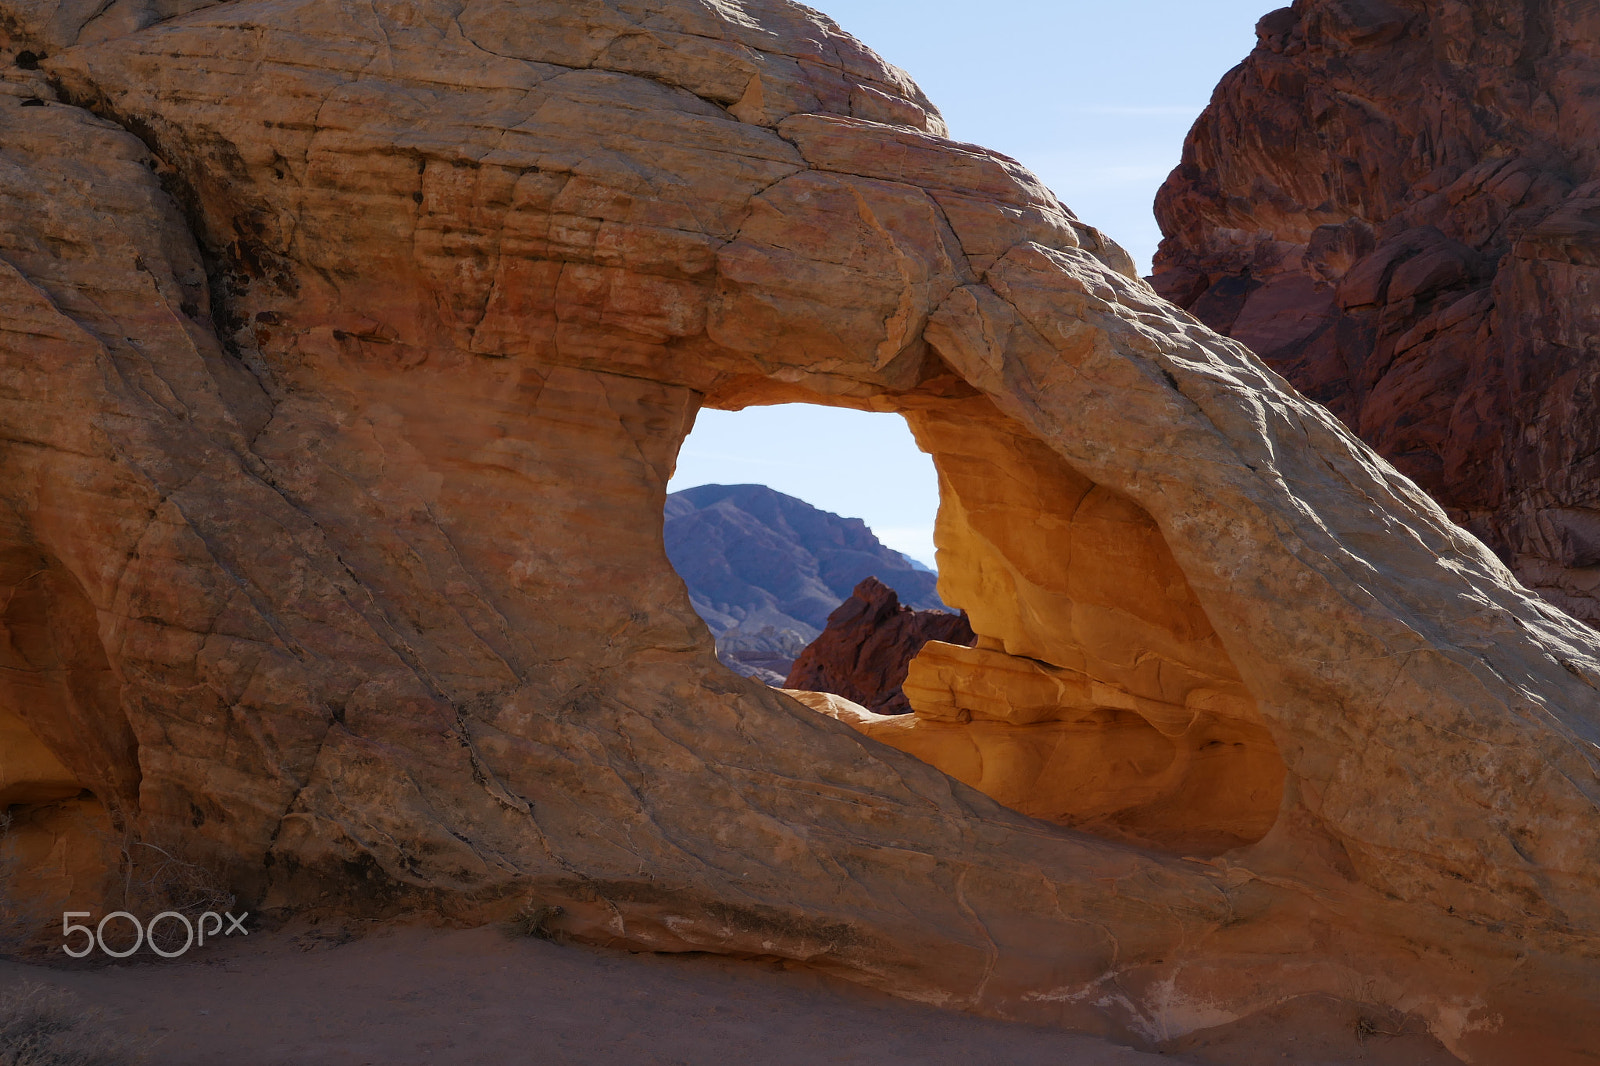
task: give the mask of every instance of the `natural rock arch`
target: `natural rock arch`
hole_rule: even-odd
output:
[[[1184,854],[1211,854],[1260,840],[1276,820],[1282,800],[1283,767],[1271,735],[1152,517],[1134,502],[1079,475],[1052,450],[947,371],[922,390],[874,399],[902,412],[939,472],[941,503],[936,531],[942,597],[969,615],[980,643],[973,649],[932,643],[914,660],[907,686],[914,716],[878,715],[834,699],[801,698],[805,703],[932,764],[1023,814]],[[746,402],[759,392],[751,382],[741,382],[739,396]],[[779,395],[792,398],[793,389],[775,382]]]
[[[7,541],[62,561],[87,599],[137,747],[118,772],[138,781],[131,831],[177,835],[265,905],[502,914],[533,894],[566,907],[565,933],[597,942],[795,958],[930,1001],[1163,1041],[1313,994],[1403,1009],[1473,1061],[1577,1061],[1594,1007],[1600,652],[1594,633],[1531,599],[1493,557],[1319,408],[1129,276],[1127,260],[1009,160],[947,140],[937,115],[910,83],[808,9],[771,2],[300,2],[115,3],[85,28],[67,9],[0,1],[12,42],[49,56],[3,88],[50,102],[2,109],[4,217],[0,489],[23,520]],[[1207,862],[1166,856],[1017,817],[931,768],[719,669],[655,535],[675,446],[700,403],[770,402],[784,392],[846,404],[983,401],[1076,474],[1149,516],[1274,741],[1285,771],[1282,812],[1263,840]],[[75,703],[67,736],[103,731],[102,712]]]
[[[931,648],[915,663],[908,682],[935,764],[1025,813],[1186,854],[1209,854],[1261,839],[1278,818],[1284,766],[1253,699],[1152,516],[1127,497],[1090,481],[981,397],[952,408],[923,410],[911,416],[919,436],[935,455],[951,503],[940,519],[941,561],[951,597],[974,618],[978,649]],[[920,752],[909,734],[906,750]]]

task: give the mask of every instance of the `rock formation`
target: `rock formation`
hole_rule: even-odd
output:
[[[37,755],[7,766],[14,835],[64,901],[92,907],[93,823],[211,865],[255,908],[317,908],[378,916],[421,908],[466,921],[561,905],[561,934],[600,944],[794,959],[926,1002],[1167,1043],[1270,1015],[1291,1034],[1300,1003],[1401,1012],[1468,1062],[1583,1062],[1600,998],[1600,637],[1527,593],[1492,554],[1327,413],[1286,388],[1253,355],[1158,299],[1119,252],[1011,160],[953,141],[916,87],[810,9],[777,0],[374,0],[120,0],[96,6],[0,0],[9,51],[0,111],[0,625],[0,705]],[[665,486],[696,409],[801,400],[904,413],[941,472],[940,595],[968,612],[980,642],[913,667],[940,718],[900,716],[914,732],[1069,733],[1127,760],[1096,780],[1078,832],[1017,814],[924,762],[721,667],[661,543]],[[1199,832],[1173,803],[1211,786],[1163,776],[1200,750],[1219,789],[1274,759],[1282,802],[1235,804],[1233,826],[1258,840],[1221,854],[1126,844]]]
[[[1260,20],[1257,49],[1222,84],[1188,139],[1182,163],[1161,191],[1156,210],[1167,238],[1156,258],[1156,289],[1214,328],[1247,344],[1309,396],[1325,404],[1499,553],[1526,584],[1578,618],[1600,625],[1600,438],[1600,326],[1590,294],[1600,277],[1600,101],[1600,42],[1594,5],[1586,0],[1301,0]]]
[[[843,518],[761,485],[705,485],[674,493],[666,499],[664,539],[668,558],[689,589],[690,602],[716,638],[719,658],[737,673],[781,684],[800,652],[821,633],[829,617],[860,580],[876,574],[918,608],[941,608],[934,573],[920,570],[899,553],[882,545],[861,519]]]
[[[902,690],[911,661],[930,640],[969,647],[976,639],[964,615],[935,610],[917,610],[901,604],[895,590],[870,576],[857,585],[850,596],[829,617],[823,633],[803,650],[783,683],[789,689],[834,693],[881,715],[908,714],[912,709]]]

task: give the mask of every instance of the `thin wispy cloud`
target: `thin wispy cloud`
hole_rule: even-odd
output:
[[[1119,188],[1134,185],[1148,187],[1150,195],[1166,178],[1177,161],[1176,156],[1106,165],[1096,157],[1073,151],[1044,151],[1026,155],[1022,161],[1058,193],[1069,196],[1086,190]]]
[[[1206,107],[1202,104],[1168,105],[1102,105],[1073,107],[1064,109],[1065,113],[1083,115],[1154,116],[1197,116]]]
[[[687,458],[712,460],[721,463],[730,463],[751,466],[796,469],[811,469],[812,464],[800,462],[789,462],[758,456],[736,454],[685,448],[680,454],[680,460]]]

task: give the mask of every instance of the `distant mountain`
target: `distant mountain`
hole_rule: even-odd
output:
[[[774,683],[782,682],[799,651],[822,633],[828,617],[865,577],[875,577],[895,591],[902,602],[917,609],[945,609],[935,592],[936,575],[881,544],[864,522],[820,510],[803,501],[759,485],[705,485],[669,495],[665,510],[665,540],[668,557],[687,585],[693,605],[718,641],[719,658],[738,671]]]

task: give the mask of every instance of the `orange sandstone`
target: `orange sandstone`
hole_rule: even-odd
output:
[[[254,905],[494,917],[533,899],[565,907],[562,932],[592,942],[801,960],[912,998],[1163,1044],[1326,997],[1407,1013],[1465,1061],[1577,1063],[1588,1053],[1600,976],[1600,638],[1524,590],[1494,556],[1322,409],[1132,277],[1129,259],[1009,159],[954,141],[915,86],[811,10],[775,0],[114,2],[102,11],[0,0],[10,49],[46,53],[39,70],[9,70],[0,118],[0,524],[4,723],[34,754],[4,764],[32,847],[88,846],[54,799],[74,787],[123,832],[173,841],[222,870]],[[915,667],[904,744],[954,776],[810,708],[723,670],[661,548],[664,487],[698,408],[799,400],[904,412],[941,470],[940,595],[971,614],[977,650],[931,649]]]

